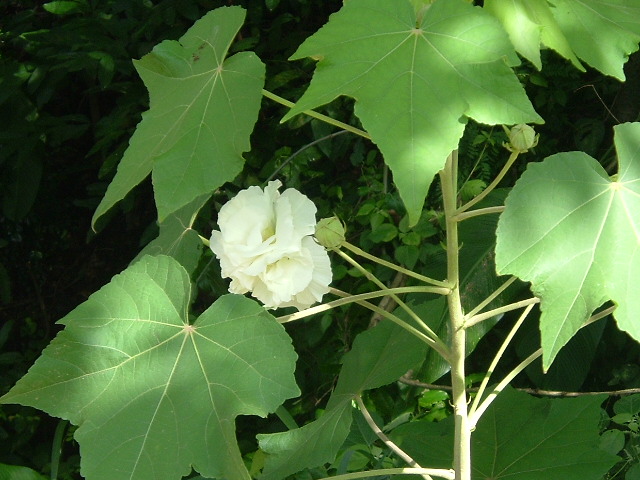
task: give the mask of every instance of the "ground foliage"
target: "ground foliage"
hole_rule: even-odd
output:
[[[0,179],[2,210],[0,225],[0,393],[5,393],[27,370],[58,330],[53,324],[125,268],[143,246],[163,249],[163,235],[172,243],[171,228],[193,222],[190,206],[168,214],[160,226],[160,238],[147,245],[158,231],[149,183],[141,183],[91,230],[91,216],[104,195],[144,110],[148,109],[148,94],[131,61],[147,54],[159,41],[179,39],[204,13],[230,3],[247,7],[247,18],[229,53],[253,50],[266,66],[267,89],[293,100],[301,96],[313,73],[314,61],[287,62],[287,58],[341,6],[341,2],[278,0],[158,2],[104,0],[50,3],[9,1],[2,5],[0,39],[1,120]],[[278,126],[287,109],[264,99],[244,171],[203,207],[212,211],[239,189],[264,182],[275,173],[316,200],[322,217],[337,212],[350,226],[349,239],[379,255],[425,272],[441,268],[443,229],[440,220],[438,185],[430,187],[421,216],[410,221],[379,152],[372,143],[347,133],[325,138],[336,132],[317,120],[297,117],[282,127]],[[557,151],[584,150],[610,174],[615,173],[612,126],[624,120],[637,120],[640,107],[636,74],[623,84],[587,67],[586,74],[554,52],[541,51],[542,71],[525,62],[516,72],[533,105],[547,123],[540,127],[541,142],[527,159],[534,163]],[[348,365],[359,352],[355,336],[377,321],[352,307],[337,314],[287,327],[299,357],[295,376],[303,395],[284,404],[298,424],[318,428],[335,420],[347,438],[335,462],[299,477],[310,478],[394,463],[373,439],[357,432],[360,418],[348,419],[339,398],[341,361]],[[571,339],[545,377],[534,368],[516,380],[518,387],[602,390],[640,386],[640,348],[612,324]],[[48,476],[53,469],[58,478],[79,478],[77,447],[66,424],[26,407],[3,405],[0,410],[0,463],[26,466]],[[461,145],[461,169],[468,197],[496,174],[506,160],[503,131],[469,121]],[[449,416],[447,393],[431,398],[415,387],[399,384],[371,391],[364,399],[381,424],[400,424],[411,417],[431,419]],[[638,404],[628,397],[603,404],[609,419],[601,422],[603,450],[623,459],[610,473],[610,478],[631,478],[639,457]],[[192,315],[204,315],[211,303],[227,289],[207,251],[198,264],[183,265],[196,278]],[[280,418],[248,419],[239,418],[236,433],[244,460],[258,469],[262,463],[254,435],[284,430]],[[469,363],[480,373],[512,320],[508,317],[496,327],[478,336]],[[347,265],[336,262],[335,278],[355,293],[368,290],[368,280]],[[353,115],[353,101],[340,97],[318,110],[355,126],[360,121]],[[513,365],[532,351],[531,337],[538,334],[535,323],[506,355]],[[421,378],[447,383],[446,372],[430,373],[422,369]],[[554,374],[563,360],[574,367],[569,376]],[[393,274],[373,267],[381,280],[394,282]],[[478,262],[476,280],[494,265]],[[212,227],[201,212],[199,225],[202,232]],[[535,64],[539,61],[532,53],[518,52]],[[51,455],[52,446],[62,447],[62,455]],[[514,185],[516,174],[503,182],[505,187]],[[638,60],[633,57],[628,70],[637,69]],[[516,287],[511,298],[522,294]]]

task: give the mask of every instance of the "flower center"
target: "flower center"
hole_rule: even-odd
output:
[[[276,226],[271,223],[270,223],[262,230],[261,234],[262,240],[263,242],[275,235],[275,227]]]

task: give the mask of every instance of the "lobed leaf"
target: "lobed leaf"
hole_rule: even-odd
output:
[[[605,396],[589,396],[567,399],[538,399],[510,388],[502,392],[480,420],[472,436],[472,479],[549,480],[598,480],[618,461],[618,457],[599,449],[599,431],[600,406]],[[451,468],[454,436],[453,416],[437,423],[425,421],[411,422],[396,428],[390,435],[391,439],[400,444],[420,465],[438,468]]]
[[[89,480],[177,480],[190,473],[192,467],[207,477],[249,478],[236,442],[234,419],[240,414],[264,415],[275,410],[284,400],[299,394],[293,375],[296,357],[289,337],[273,317],[254,301],[235,295],[222,296],[190,325],[188,310],[191,292],[188,274],[171,256],[147,256],[132,265],[59,322],[66,326],[44,351],[33,367],[0,401],[32,406],[79,426],[75,434],[81,450],[81,474]]]
[[[551,0],[553,15],[576,55],[593,67],[607,75],[613,76],[621,80],[625,79],[623,66],[630,54],[638,50],[638,42],[640,42],[640,0]]]
[[[415,10],[408,0],[350,0],[315,34],[306,40],[291,58],[313,57],[319,61],[309,88],[283,120],[307,110],[329,102],[340,95],[348,95],[356,99],[355,112],[383,154],[394,175],[394,181],[409,213],[411,225],[417,223],[429,187],[436,173],[443,168],[447,157],[458,145],[467,117],[489,124],[541,122],[514,73],[505,60],[518,62],[508,37],[498,22],[481,8],[471,6],[463,0],[438,0],[426,9]]]
[[[545,46],[554,50],[572,63],[577,68],[584,72],[584,68],[576,56],[560,26],[554,17],[550,4],[545,0],[486,0],[483,7],[501,21],[517,52],[530,61],[540,70],[542,66],[540,55],[541,49]]]
[[[532,283],[532,291],[541,298],[541,328],[544,369],[548,368],[557,354],[596,309],[609,299],[618,304],[614,315],[619,327],[636,339],[640,339],[640,325],[637,320],[640,309],[640,298],[635,287],[640,281],[640,167],[640,123],[627,123],[614,127],[615,142],[618,154],[619,174],[611,179],[597,161],[582,152],[567,152],[550,156],[541,163],[530,164],[507,198],[506,208],[498,222],[496,254],[496,266],[500,274],[510,273]]]
[[[311,468],[334,460],[341,446],[349,434],[352,418],[352,401],[355,396],[366,390],[383,386],[396,380],[423,359],[426,348],[422,342],[402,328],[388,321],[383,321],[377,326],[358,335],[354,341],[352,348],[344,357],[343,366],[336,387],[329,400],[325,413],[317,420],[297,429],[274,434],[257,435],[261,449],[268,454],[262,479],[267,480],[279,479],[306,468]]]
[[[152,173],[155,196],[160,221],[203,194],[209,194],[224,183],[233,179],[241,170],[244,164],[242,153],[250,149],[249,137],[257,118],[264,81],[264,66],[254,53],[244,51],[225,59],[230,45],[241,26],[246,13],[241,7],[223,7],[210,12],[199,20],[177,41],[163,41],[134,65],[149,91],[150,109],[143,116],[118,167],[116,174],[92,219],[92,225],[132,189]]]

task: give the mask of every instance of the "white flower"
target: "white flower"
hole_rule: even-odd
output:
[[[212,231],[210,247],[220,261],[222,276],[231,278],[229,292],[241,294],[250,292],[268,308],[293,306],[301,310],[322,299],[323,295],[329,291],[328,285],[332,276],[329,258],[324,248],[316,243],[312,237],[316,224],[316,207],[306,196],[294,189],[287,189],[281,195],[278,190],[282,184],[278,181],[271,181],[264,190],[254,186],[240,192],[220,209],[218,220],[220,231]]]

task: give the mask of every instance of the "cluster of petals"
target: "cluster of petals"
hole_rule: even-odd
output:
[[[316,207],[310,199],[292,187],[280,193],[281,181],[271,181],[264,189],[254,186],[240,192],[220,209],[218,220],[219,229],[212,232],[209,246],[220,261],[222,276],[231,279],[229,292],[241,294],[249,292],[268,308],[275,308],[292,306],[302,310],[319,301],[328,292],[332,274],[328,253],[313,239],[316,223]]]

